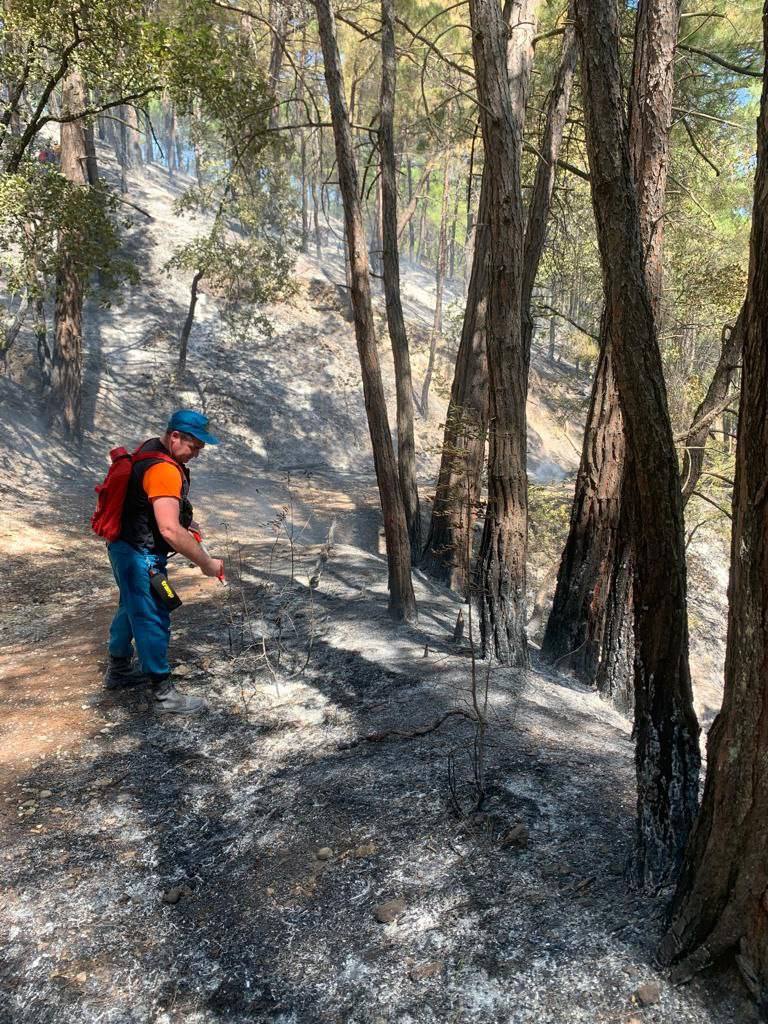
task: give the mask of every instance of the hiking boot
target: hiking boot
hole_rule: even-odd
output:
[[[195,714],[207,708],[207,704],[204,699],[179,692],[172,684],[167,684],[162,688],[154,689],[153,694],[153,704],[156,711],[160,713],[168,713],[186,715]]]
[[[109,655],[107,668],[104,677],[103,682],[106,689],[110,690],[127,688],[148,683],[148,677],[139,667],[134,665],[132,656],[120,657]]]

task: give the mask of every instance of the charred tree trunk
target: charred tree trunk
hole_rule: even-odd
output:
[[[145,160],[146,164],[152,164],[154,161],[154,152],[153,131],[151,119],[148,111],[146,109],[143,114],[145,138]]]
[[[35,308],[34,329],[40,379],[40,389],[43,396],[47,396],[51,388],[53,355],[49,342],[44,300],[39,296],[35,302]]]
[[[79,440],[81,435],[82,381],[83,352],[82,347],[82,323],[84,288],[77,262],[77,255],[82,242],[78,233],[70,229],[60,231],[58,269],[56,283],[53,356],[48,411],[50,425],[62,429],[67,436]],[[61,161],[60,168],[62,175],[77,186],[88,187],[87,165],[88,161],[85,125],[81,119],[61,125]],[[80,72],[72,71],[65,77],[63,85],[63,107],[66,113],[86,109],[86,91]]]
[[[672,908],[671,925],[660,950],[664,962],[682,961],[677,974],[687,976],[729,953],[735,953],[737,963],[764,1016],[768,1011],[768,862],[765,855],[768,844],[768,684],[768,479],[765,463],[768,450],[768,169],[768,68],[764,73],[757,137],[757,158],[746,309],[742,385],[739,418],[730,577],[728,631],[723,706],[708,735],[708,767],[702,807],[688,849]],[[768,48],[768,2],[763,7],[764,38]]]
[[[412,562],[416,562],[421,552],[421,523],[415,459],[413,390],[409,347],[400,294],[400,278],[397,221],[397,181],[393,130],[396,78],[396,64],[394,22],[394,0],[382,0],[382,64],[379,143],[380,150],[383,254],[383,277],[388,326],[394,361],[397,410],[398,471],[409,538]]]
[[[605,400],[616,393],[612,375],[614,360],[610,352],[597,365],[570,526],[542,650],[547,659],[568,664],[584,681],[595,684],[601,693],[627,714],[633,709],[633,620],[631,610],[632,532],[619,524],[625,454],[621,410],[608,408]],[[637,188],[640,224],[649,297],[655,315],[661,306],[664,207],[673,88],[673,69],[679,17],[679,0],[640,0],[637,12],[628,135],[631,169]],[[613,327],[604,315],[601,327],[600,350],[609,345]]]
[[[682,491],[684,506],[688,503],[697,486],[703,470],[706,444],[709,434],[716,419],[722,412],[729,399],[729,391],[741,359],[744,329],[745,310],[743,307],[734,325],[724,327],[722,336],[721,353],[707,392],[695,412],[689,429],[683,441]]]
[[[181,381],[186,369],[189,339],[194,320],[198,296],[199,283],[203,276],[203,270],[197,270],[193,277],[190,289],[190,298],[187,315],[180,335],[179,354],[177,369],[177,377]]]
[[[437,341],[442,331],[442,319],[443,295],[446,266],[449,183],[450,159],[446,154],[443,179],[443,190],[435,276],[436,288],[435,309],[431,334],[428,364],[423,383],[421,397],[421,414],[425,419],[428,415],[429,390],[434,369]]]
[[[594,381],[570,521],[569,534],[562,558],[551,611],[547,623],[542,644],[543,657],[561,667],[568,667],[584,679],[593,681],[596,677],[601,655],[613,564],[618,538],[622,470],[624,459],[624,433],[618,393],[613,373],[611,353],[602,345]],[[595,464],[603,471],[595,477],[590,475]]]
[[[635,650],[634,669],[636,760],[638,792],[636,840],[631,874],[636,881],[651,887],[667,882],[676,870],[696,812],[700,758],[688,663],[685,553],[680,485],[652,304],[644,267],[644,250],[621,93],[618,16],[613,0],[576,0],[576,15],[581,44],[586,133],[592,195],[604,282],[606,331],[624,420],[628,457],[621,509],[632,544],[634,563]]]
[[[463,596],[468,597],[469,569],[473,547],[473,528],[480,496],[481,473],[484,459],[488,418],[488,377],[486,351],[486,315],[488,291],[488,206],[490,191],[487,172],[483,172],[476,229],[477,234],[461,336],[443,439],[441,461],[429,530],[421,563],[422,569]]]
[[[412,585],[408,532],[390,431],[377,351],[370,291],[369,271],[351,129],[347,110],[336,37],[335,22],[330,0],[315,0],[324,62],[324,68],[333,125],[340,187],[342,193],[352,281],[351,293],[367,414],[384,521],[389,572],[390,614],[397,620],[413,620],[417,614]]]
[[[442,456],[428,538],[421,564],[425,571],[466,596],[468,564],[473,549],[472,534],[480,496],[481,476],[488,420],[488,372],[486,354],[485,321],[488,295],[489,189],[487,164],[483,172],[477,219],[473,219],[468,211],[466,254],[473,254],[467,265],[471,268],[461,337],[444,436]],[[527,97],[534,22],[527,5],[517,4],[510,18],[517,32],[523,27],[525,38],[513,40],[524,58],[509,69],[516,104],[516,115],[522,132],[522,117]],[[552,127],[551,135],[545,130],[545,142],[556,153],[559,147],[557,128],[561,97],[556,86],[550,98],[547,125]],[[532,230],[531,240],[525,245],[525,261],[534,279],[540,254],[536,255],[538,230]],[[544,223],[537,221],[545,231],[546,214],[538,201],[547,194],[541,175],[535,193],[536,217],[543,213]]]
[[[489,387],[489,425],[488,500],[476,576],[483,653],[493,653],[502,664],[524,667],[528,664],[526,625],[527,494],[526,427],[527,362],[523,345],[521,316],[524,224],[520,176],[525,91],[528,69],[526,52],[532,39],[533,3],[520,2],[521,16],[509,32],[496,0],[470,0],[473,51],[486,163],[489,173],[489,283],[486,322]],[[509,53],[504,45],[510,36]]]

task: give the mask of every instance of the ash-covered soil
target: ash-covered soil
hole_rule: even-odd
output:
[[[468,641],[453,642],[456,598],[417,574],[418,625],[394,628],[386,616],[386,564],[378,552],[380,522],[353,333],[337,294],[345,273],[339,251],[300,260],[298,292],[270,311],[271,336],[232,334],[206,296],[199,306],[185,379],[174,376],[178,330],[187,308],[189,280],[161,273],[174,245],[197,229],[170,213],[175,184],[154,168],[131,181],[131,196],[153,214],[136,223],[129,239],[144,272],[143,286],[110,310],[87,309],[83,447],[76,449],[46,436],[35,388],[33,337],[21,337],[0,388],[0,704],[0,1022],[6,1024],[138,1024],[464,1022],[745,1024],[758,1018],[731,973],[672,988],[653,963],[668,893],[651,899],[628,891],[622,873],[634,822],[633,748],[627,722],[588,690],[534,668],[524,675],[480,665],[479,693],[488,681],[482,810],[472,811],[478,772]],[[158,720],[140,691],[111,696],[100,690],[99,665],[116,596],[103,551],[87,533],[94,492],[113,444],[135,444],[161,430],[170,409],[183,404],[205,409],[226,443],[193,465],[193,498],[213,551],[226,555],[233,585],[226,589],[182,567],[172,569],[186,605],[174,615],[173,652],[180,684],[209,697],[211,712],[194,720]],[[529,439],[532,479],[553,488],[578,461],[578,411],[587,399],[586,380],[545,365],[535,345]],[[719,706],[724,587],[721,553],[712,545],[692,575],[698,619],[692,628],[705,722]],[[416,422],[420,484],[426,496],[435,477],[453,349],[441,345],[429,416]],[[543,491],[531,536],[532,591],[553,580],[562,540],[561,496]],[[409,267],[403,276],[417,383],[425,369],[432,296],[429,275]],[[395,392],[382,330],[382,366],[388,398]],[[560,425],[563,390],[577,412]],[[382,733],[412,733],[446,718],[440,728],[412,738]],[[326,564],[320,558],[332,522],[334,542]]]
[[[632,747],[627,723],[594,695],[562,678],[479,666],[478,689],[488,686],[487,741],[481,768],[488,794],[481,811],[473,811],[477,772],[475,723],[457,714],[423,737],[381,736],[389,730],[412,732],[457,709],[472,714],[469,642],[452,641],[457,606],[451,594],[419,579],[420,623],[396,628],[386,619],[385,560],[344,545],[334,546],[314,588],[318,549],[292,547],[278,527],[275,544],[237,548],[232,586],[213,590],[180,572],[186,603],[176,619],[179,681],[210,698],[210,713],[187,721],[156,718],[140,690],[114,696],[95,690],[85,706],[101,723],[78,747],[37,759],[4,791],[1,918],[3,935],[0,1019],[15,1024],[212,1024],[216,1022],[530,1022],[560,1024],[624,1021],[742,1023],[758,1018],[733,979],[704,979],[673,989],[652,962],[665,902],[630,893],[621,874],[634,820]]]

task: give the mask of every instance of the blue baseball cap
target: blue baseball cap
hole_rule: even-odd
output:
[[[219,443],[219,439],[208,433],[207,429],[209,424],[208,418],[201,413],[186,409],[182,409],[174,412],[169,419],[167,427],[168,432],[177,431],[188,434],[206,444],[215,445]]]

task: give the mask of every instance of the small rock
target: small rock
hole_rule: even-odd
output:
[[[529,832],[526,826],[522,823],[517,823],[510,828],[502,837],[499,844],[503,848],[513,848],[524,849],[528,847],[529,841]]]
[[[129,793],[121,793],[117,798],[117,802],[122,804],[130,802],[132,799],[132,795]]]
[[[654,1005],[660,1001],[661,993],[659,984],[653,982],[645,983],[638,987],[634,994],[634,998],[639,1005],[644,1007]]]
[[[323,847],[318,849],[316,853],[316,858],[321,861],[325,861],[330,860],[333,856],[333,852],[332,848],[328,847]]]
[[[41,790],[39,794],[39,799],[45,799],[49,798],[53,796],[53,791],[47,790]]]
[[[406,910],[406,904],[404,899],[398,898],[384,903],[378,906],[374,910],[374,917],[379,923],[386,924],[392,923],[398,919]]]
[[[162,902],[171,905],[176,905],[180,900],[182,896],[187,896],[192,895],[193,890],[188,885],[184,884],[185,885],[171,887],[163,892],[162,897]]]
[[[79,984],[85,984],[88,976],[86,972],[79,972],[75,977],[75,981]]]
[[[363,858],[371,856],[377,852],[377,847],[373,841],[369,841],[368,843],[362,844],[354,848],[353,855],[356,858]]]
[[[437,976],[443,971],[444,965],[444,961],[439,960],[435,961],[428,961],[410,968],[409,975],[412,981],[417,981]]]
[[[180,664],[175,667],[172,671],[174,676],[180,678],[186,677],[192,674],[192,670],[189,665],[185,664]]]

